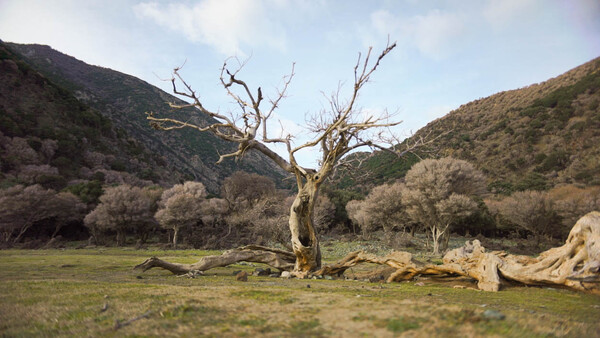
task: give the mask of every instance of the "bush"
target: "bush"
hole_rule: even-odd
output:
[[[424,160],[414,165],[406,176],[406,188],[402,194],[402,202],[406,208],[406,212],[413,222],[423,224],[429,228],[433,242],[433,253],[438,255],[440,247],[439,242],[443,237],[441,251],[447,247],[450,226],[469,216],[477,209],[477,205],[470,197],[477,196],[485,192],[485,177],[469,163],[465,161],[447,158],[436,160]]]
[[[554,203],[547,192],[532,191],[528,190],[515,193],[499,202],[494,204],[488,204],[488,206],[493,213],[498,213],[508,221],[522,229],[526,230],[534,234],[539,244],[539,242],[542,236],[559,238],[565,235],[560,224],[560,219],[554,208]]]
[[[547,190],[549,187],[546,178],[542,174],[535,172],[529,172],[527,176],[520,181],[515,184],[515,190],[518,191],[532,190],[539,191]]]
[[[97,204],[99,201],[99,197],[103,194],[103,190],[102,183],[96,180],[92,180],[92,181],[80,183],[66,187],[64,190],[72,193],[79,197],[84,203],[91,204]]]

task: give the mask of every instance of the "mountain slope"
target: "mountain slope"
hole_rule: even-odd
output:
[[[134,140],[129,139],[115,128],[109,119],[104,117],[91,107],[79,101],[70,92],[59,86],[37,72],[0,41],[0,178],[7,183],[13,182],[31,184],[38,183],[50,188],[62,189],[72,180],[97,180],[109,184],[126,182],[132,184],[145,185],[154,183],[174,184],[181,175],[165,168],[161,158],[155,155]]]
[[[37,70],[53,81],[73,92],[78,99],[96,109],[115,124],[156,154],[160,154],[168,165],[184,173],[188,179],[195,179],[204,183],[210,191],[217,192],[221,181],[237,170],[242,170],[268,176],[279,182],[286,176],[285,172],[257,152],[249,152],[241,162],[227,161],[219,165],[214,164],[218,159],[218,153],[224,153],[232,150],[236,146],[215,137],[209,133],[201,133],[189,129],[185,129],[168,132],[162,132],[151,129],[145,117],[145,113],[151,111],[160,113],[171,111],[166,102],[184,103],[180,100],[137,78],[112,70],[87,64],[74,58],[56,51],[47,46],[10,44],[10,48],[16,51]],[[199,123],[208,123],[208,118],[194,113],[193,109],[171,112],[176,117],[188,119],[192,116]]]
[[[415,134],[412,139],[426,136],[439,137],[432,150],[440,157],[450,156],[472,162],[488,176],[490,191],[508,194],[515,190],[536,189],[546,189],[562,183],[571,183],[585,185],[599,185],[600,179],[600,57],[555,78],[520,89],[503,92],[469,103],[430,123]],[[371,181],[378,184],[403,177],[407,169],[418,160],[415,156],[398,160],[386,153],[377,153],[362,166],[358,173],[371,172]],[[368,184],[360,179],[347,185]]]

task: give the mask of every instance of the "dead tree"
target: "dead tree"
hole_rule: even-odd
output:
[[[563,246],[548,250],[535,257],[508,254],[502,251],[487,252],[477,239],[461,247],[450,251],[444,256],[442,265],[426,264],[413,258],[412,254],[407,252],[394,252],[382,257],[360,251],[351,253],[338,262],[314,271],[311,275],[323,275],[342,276],[346,270],[360,263],[372,263],[390,266],[396,270],[388,277],[387,282],[410,280],[417,276],[441,277],[447,281],[453,277],[468,277],[476,281],[479,289],[486,291],[499,291],[503,285],[517,284],[562,286],[577,290],[600,294],[600,212],[591,212],[580,219],[573,227],[566,242]],[[154,257],[135,267],[144,271],[156,267],[161,267],[175,274],[185,274],[228,265],[241,261],[265,263],[282,271],[290,271],[294,268],[296,256],[290,252],[257,246],[249,246],[227,251],[219,256],[207,256],[193,264],[182,264],[166,262]]]
[[[362,118],[357,103],[359,92],[370,79],[382,60],[397,44],[388,44],[378,57],[373,57],[370,48],[363,59],[360,53],[354,71],[354,83],[349,97],[344,101],[340,99],[339,91],[331,96],[329,111],[322,112],[309,121],[308,127],[315,136],[311,141],[297,146],[293,144],[291,135],[275,138],[270,137],[267,123],[285,96],[289,85],[294,75],[294,67],[289,75],[284,77],[283,85],[274,99],[270,99],[267,108],[263,108],[265,98],[260,87],[255,91],[251,90],[246,82],[237,77],[244,63],[234,71],[230,70],[226,61],[221,70],[221,84],[228,94],[238,105],[238,114],[229,116],[209,110],[204,106],[200,98],[192,88],[179,74],[179,68],[175,69],[171,80],[174,93],[189,99],[191,103],[184,105],[169,104],[174,108],[194,107],[198,113],[211,117],[216,122],[205,125],[200,125],[189,122],[166,117],[158,117],[149,112],[147,117],[153,127],[160,130],[170,130],[184,128],[194,128],[201,132],[211,132],[219,138],[238,144],[236,151],[221,155],[218,163],[228,158],[241,158],[248,150],[254,150],[262,153],[296,178],[298,193],[290,210],[289,223],[292,246],[296,259],[292,275],[302,278],[321,267],[321,256],[318,237],[314,227],[312,216],[319,189],[343,156],[360,147],[368,147],[380,149],[389,149],[382,146],[385,130],[401,122],[390,122],[390,115]],[[318,146],[322,155],[317,169],[302,167],[296,160],[296,154],[300,151]],[[286,146],[288,158],[284,159],[268,146],[282,144]],[[184,89],[180,91],[178,84],[182,85]],[[419,145],[414,144],[409,151]]]
[[[324,267],[315,273],[323,275],[342,275],[344,271],[358,264],[366,262],[387,265],[397,270],[388,277],[388,282],[409,280],[418,275],[447,278],[452,276],[469,277],[475,280],[479,289],[486,291],[499,291],[502,285],[513,283],[532,285],[555,285],[600,294],[600,212],[591,212],[583,217],[575,224],[563,246],[548,250],[535,257],[508,254],[502,251],[487,252],[478,240],[468,242],[462,247],[450,251],[444,256],[442,265],[426,264],[415,260],[409,252],[393,252],[383,257],[361,252],[353,252],[337,263]]]

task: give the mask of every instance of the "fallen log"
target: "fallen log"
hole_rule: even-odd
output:
[[[487,252],[478,240],[467,241],[464,246],[450,251],[444,256],[442,265],[425,264],[417,260],[408,252],[394,252],[382,257],[360,251],[351,253],[338,262],[314,271],[311,275],[333,275],[342,276],[347,269],[362,263],[372,263],[390,266],[397,270],[388,277],[387,282],[410,280],[419,274],[436,277],[463,276],[472,278],[477,281],[478,288],[485,291],[498,291],[503,284],[514,282],[530,285],[559,285],[578,290],[600,293],[600,212],[591,212],[580,219],[572,229],[565,244],[561,247],[553,248],[542,253],[537,257],[514,255],[501,251]],[[248,246],[227,251],[221,255],[204,257],[194,264],[185,264],[171,263],[152,257],[134,268],[145,271],[154,267],[160,267],[168,270],[175,274],[182,274],[230,265],[241,261],[263,263],[283,271],[292,271],[296,260],[294,253],[260,246]]]
[[[537,257],[514,255],[501,251],[487,252],[478,240],[469,241],[462,247],[450,251],[444,256],[442,265],[424,264],[414,259],[409,252],[394,252],[384,257],[380,257],[362,252],[353,252],[337,263],[322,268],[315,274],[342,274],[347,269],[364,262],[388,265],[396,269],[387,280],[387,282],[409,280],[418,275],[424,275],[444,277],[451,276],[464,276],[476,279],[478,288],[485,291],[498,291],[502,285],[512,281],[528,285],[559,285],[578,290],[600,293],[600,212],[591,212],[580,219],[572,229],[565,244],[542,253]]]
[[[178,275],[185,274],[192,272],[205,271],[213,268],[226,266],[240,262],[248,262],[263,263],[282,271],[289,271],[293,270],[296,258],[292,252],[255,245],[250,245],[235,249],[229,250],[220,255],[202,257],[199,261],[193,264],[189,264],[171,263],[160,259],[156,257],[152,257],[140,264],[134,267],[134,269],[140,269],[146,271],[152,268],[159,267]]]

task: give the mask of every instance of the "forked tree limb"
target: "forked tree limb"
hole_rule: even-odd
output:
[[[133,268],[145,271],[155,267],[159,267],[178,275],[196,271],[205,271],[213,268],[226,266],[240,262],[248,262],[263,263],[282,271],[291,271],[294,267],[296,257],[293,253],[281,250],[255,245],[251,245],[227,251],[220,255],[202,257],[198,262],[191,264],[171,263],[160,259],[156,257],[152,257]]]

